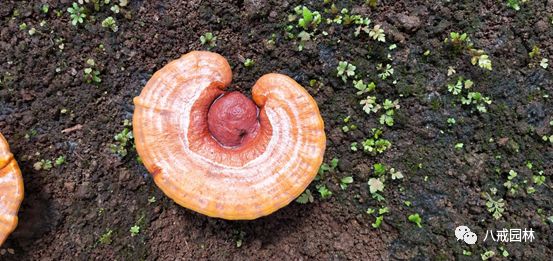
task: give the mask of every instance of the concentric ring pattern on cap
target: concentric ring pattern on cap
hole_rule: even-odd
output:
[[[306,90],[288,76],[277,74],[263,75],[252,88],[252,98],[259,108],[260,131],[254,139],[237,147],[224,147],[211,136],[207,127],[207,114],[212,103],[231,82],[232,72],[227,60],[216,53],[193,51],[170,63],[154,74],[138,97],[134,98],[135,108],[133,127],[136,147],[143,163],[152,175],[157,186],[180,205],[209,216],[235,220],[248,220],[267,215],[285,206],[301,194],[314,178],[323,159],[326,143],[323,121],[316,103]]]

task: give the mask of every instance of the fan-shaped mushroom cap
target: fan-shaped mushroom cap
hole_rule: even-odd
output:
[[[18,221],[17,214],[24,195],[23,180],[18,165],[10,151],[8,143],[0,132],[0,244],[1,246],[11,232],[15,229]]]
[[[135,107],[133,126],[136,148],[144,164],[153,177],[155,182],[166,194],[180,205],[209,216],[227,219],[253,219],[267,215],[285,206],[301,194],[313,179],[322,161],[326,143],[324,124],[315,101],[305,89],[288,76],[277,74],[267,74],[260,78],[252,89],[253,100],[259,109],[257,113],[258,127],[251,129],[247,127],[240,130],[245,137],[239,142],[224,135],[234,135],[232,131],[214,138],[212,134],[217,132],[218,124],[208,124],[208,117],[226,120],[225,116],[207,114],[220,114],[219,110],[211,104],[222,95],[231,81],[231,68],[223,57],[215,53],[193,51],[170,63],[154,74],[139,96],[134,99]],[[251,118],[251,109],[246,105],[235,118],[246,121]],[[230,106],[236,106],[243,98],[230,98]],[[231,140],[231,144],[224,144]]]

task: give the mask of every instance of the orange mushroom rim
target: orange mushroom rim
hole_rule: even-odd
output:
[[[24,197],[24,187],[23,180],[20,169],[13,155],[10,151],[8,142],[0,132],[0,246],[2,245],[9,235],[16,227],[18,223],[18,218],[17,216],[19,209]]]
[[[267,74],[258,79],[252,89],[252,100],[239,92],[225,92],[232,79],[232,71],[226,59],[216,53],[201,51],[193,51],[170,63],[155,73],[146,85],[139,96],[134,99],[135,109],[133,120],[133,129],[137,151],[147,169],[151,173],[156,184],[164,193],[180,205],[208,216],[234,220],[249,220],[270,214],[287,205],[301,194],[314,178],[323,159],[326,143],[324,124],[316,102],[307,91],[290,77],[280,74]]]

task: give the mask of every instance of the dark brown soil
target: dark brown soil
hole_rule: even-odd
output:
[[[179,260],[183,259],[242,260],[358,259],[363,260],[427,260],[478,259],[486,251],[494,251],[499,260],[504,246],[512,260],[549,260],[553,258],[553,195],[551,177],[553,170],[553,144],[542,141],[543,134],[553,135],[549,122],[553,120],[553,42],[553,0],[532,0],[516,11],[506,6],[506,1],[380,1],[374,10],[366,4],[336,1],[336,6],[370,18],[374,24],[382,24],[386,34],[387,44],[376,43],[365,34],[354,38],[353,27],[324,23],[318,27],[329,35],[319,33],[298,52],[298,42],[285,37],[288,16],[300,2],[282,1],[131,1],[117,16],[105,6],[96,11],[88,4],[89,16],[82,25],[72,27],[67,10],[72,1],[2,1],[0,7],[0,131],[7,137],[24,174],[26,195],[19,214],[19,227],[0,248],[0,260]],[[192,50],[207,49],[198,39],[208,31],[218,36],[214,50],[227,58],[234,70],[234,88],[247,93],[257,78],[268,72],[281,72],[294,78],[316,98],[325,121],[328,140],[326,162],[338,157],[338,168],[310,186],[316,201],[305,205],[294,203],[270,216],[247,222],[234,222],[209,218],[180,207],[162,194],[139,161],[131,145],[125,158],[111,151],[115,135],[123,130],[123,120],[133,118],[132,98],[137,96],[151,75],[168,62]],[[342,59],[358,66],[356,72],[377,83],[377,97],[400,100],[393,127],[382,127],[376,115],[364,113],[350,81],[346,85],[336,75],[336,67]],[[494,64],[491,72],[470,64],[469,56],[455,54],[442,43],[451,30],[468,32],[475,46],[486,51]],[[494,100],[487,113],[472,112],[470,107],[460,105],[447,90],[447,84],[455,81],[459,75],[475,81],[475,89]],[[379,162],[403,172],[405,179],[386,182],[382,202],[374,200],[368,190],[367,181],[374,176],[372,165]],[[534,229],[536,239],[531,243],[509,243],[481,242],[486,231],[505,228]],[[350,151],[350,143],[367,139],[374,127],[381,127],[392,148],[377,156]],[[394,42],[398,47],[392,52],[395,83],[378,79],[375,66],[386,61],[387,47]],[[495,199],[503,198],[507,204],[502,217],[496,220],[487,210],[484,194],[493,188],[498,189]],[[472,247],[455,239],[454,230],[459,225],[469,226],[480,238]],[[94,59],[103,82],[91,85],[83,80],[83,71],[89,58]],[[528,55],[535,44],[552,64],[548,69],[528,65],[533,62]],[[64,154],[67,163],[48,170],[36,170],[33,165],[43,159],[53,160]],[[518,171],[519,192],[513,195],[503,186],[510,169]],[[379,229],[371,227],[376,215],[366,213],[367,208],[385,207],[390,208]],[[543,170],[546,181],[531,194],[526,191],[537,171]],[[115,16],[119,30],[113,33],[99,24],[108,16]],[[325,184],[334,194],[328,199],[322,199],[317,192],[318,184]],[[321,1],[307,1],[306,5],[330,17]],[[345,133],[341,130],[347,115],[359,129]],[[343,191],[338,184],[340,178],[352,175],[355,182]],[[416,212],[422,217],[421,229],[406,218]],[[256,61],[252,69],[243,66],[244,57]],[[138,224],[141,232],[132,237],[129,229]],[[454,66],[457,73],[447,77],[448,66]],[[99,240],[111,230],[111,242]],[[49,3],[49,13],[41,12],[42,3]],[[457,123],[449,126],[446,119],[454,117]],[[461,150],[453,148],[458,142],[465,144]],[[31,36],[28,32],[33,26],[37,32]],[[463,250],[471,251],[471,256],[463,256]],[[61,131],[81,125],[69,132]],[[19,29],[24,22],[28,29]]]

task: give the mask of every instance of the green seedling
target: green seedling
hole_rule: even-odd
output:
[[[505,203],[503,199],[501,197],[499,200],[495,200],[487,193],[485,193],[486,199],[487,197],[486,205],[488,212],[492,213],[492,216],[496,219],[497,219],[501,218],[503,213],[505,209]]]
[[[363,80],[355,80],[353,81],[354,87],[359,91],[355,94],[360,95],[373,91],[374,89],[375,91],[376,86],[374,82],[366,83],[365,84]]]
[[[348,185],[352,184],[354,180],[353,181],[353,177],[349,176],[347,177],[343,177],[345,178],[340,179],[340,186],[342,190],[345,190],[348,186]]]
[[[114,136],[115,144],[111,144],[110,147],[111,151],[121,157],[125,157],[128,153],[128,147],[131,146],[134,148],[134,144],[133,139],[134,139],[132,131],[130,128],[131,124],[129,120],[125,120],[123,126],[124,124],[124,129],[119,133]]]
[[[252,59],[248,58],[249,59],[245,59],[244,63],[243,63],[246,68],[248,68],[253,67],[253,66],[255,63]]]
[[[135,225],[131,227],[129,231],[133,237],[139,234],[140,232],[140,226],[136,225]]]
[[[47,160],[43,159],[38,162],[36,162],[33,166],[34,169],[38,171],[40,170],[44,170],[48,171],[48,170],[52,169],[52,162],[51,160]]]
[[[314,198],[310,190],[308,189],[306,189],[296,200],[297,203],[304,204],[310,203],[314,202]]]
[[[200,41],[202,45],[208,45],[208,49],[210,49],[216,46],[216,42],[217,38],[213,33],[209,32],[206,33],[200,37]]]
[[[317,185],[316,187],[322,199],[326,199],[332,196],[333,193],[325,185],[319,184],[321,185]]]
[[[118,27],[114,18],[110,16],[111,17],[108,17],[102,21],[101,26],[104,28],[108,28],[112,30],[113,32],[117,32],[118,31]]]
[[[408,220],[411,222],[416,224],[419,228],[423,226],[421,225],[422,219],[418,213],[414,213],[416,214],[412,214],[408,216]]]
[[[318,28],[316,27],[321,23],[322,17],[318,11],[312,11],[307,8],[308,7],[302,6],[298,6],[294,9],[297,15],[301,16],[301,17],[298,21],[298,26],[302,27],[305,30]]]
[[[65,156],[61,155],[63,156],[60,156],[57,158],[56,159],[54,163],[54,164],[56,167],[60,166],[66,162],[66,160]]]
[[[341,78],[345,83],[349,77],[351,77],[355,76],[355,74],[356,66],[353,65],[346,61],[340,61],[337,68],[337,76]]]
[[[381,29],[381,25],[375,25],[369,32],[369,37],[372,37],[372,39],[378,41],[383,42],[387,41],[385,39],[385,34],[383,29]]]
[[[84,7],[80,7],[77,3],[74,2],[71,7],[70,6],[67,10],[70,14],[71,24],[75,26],[84,22],[84,18],[86,18],[85,10]]]
[[[112,243],[112,239],[113,231],[114,230],[108,229],[105,233],[100,236],[99,241],[101,244],[108,245]]]

